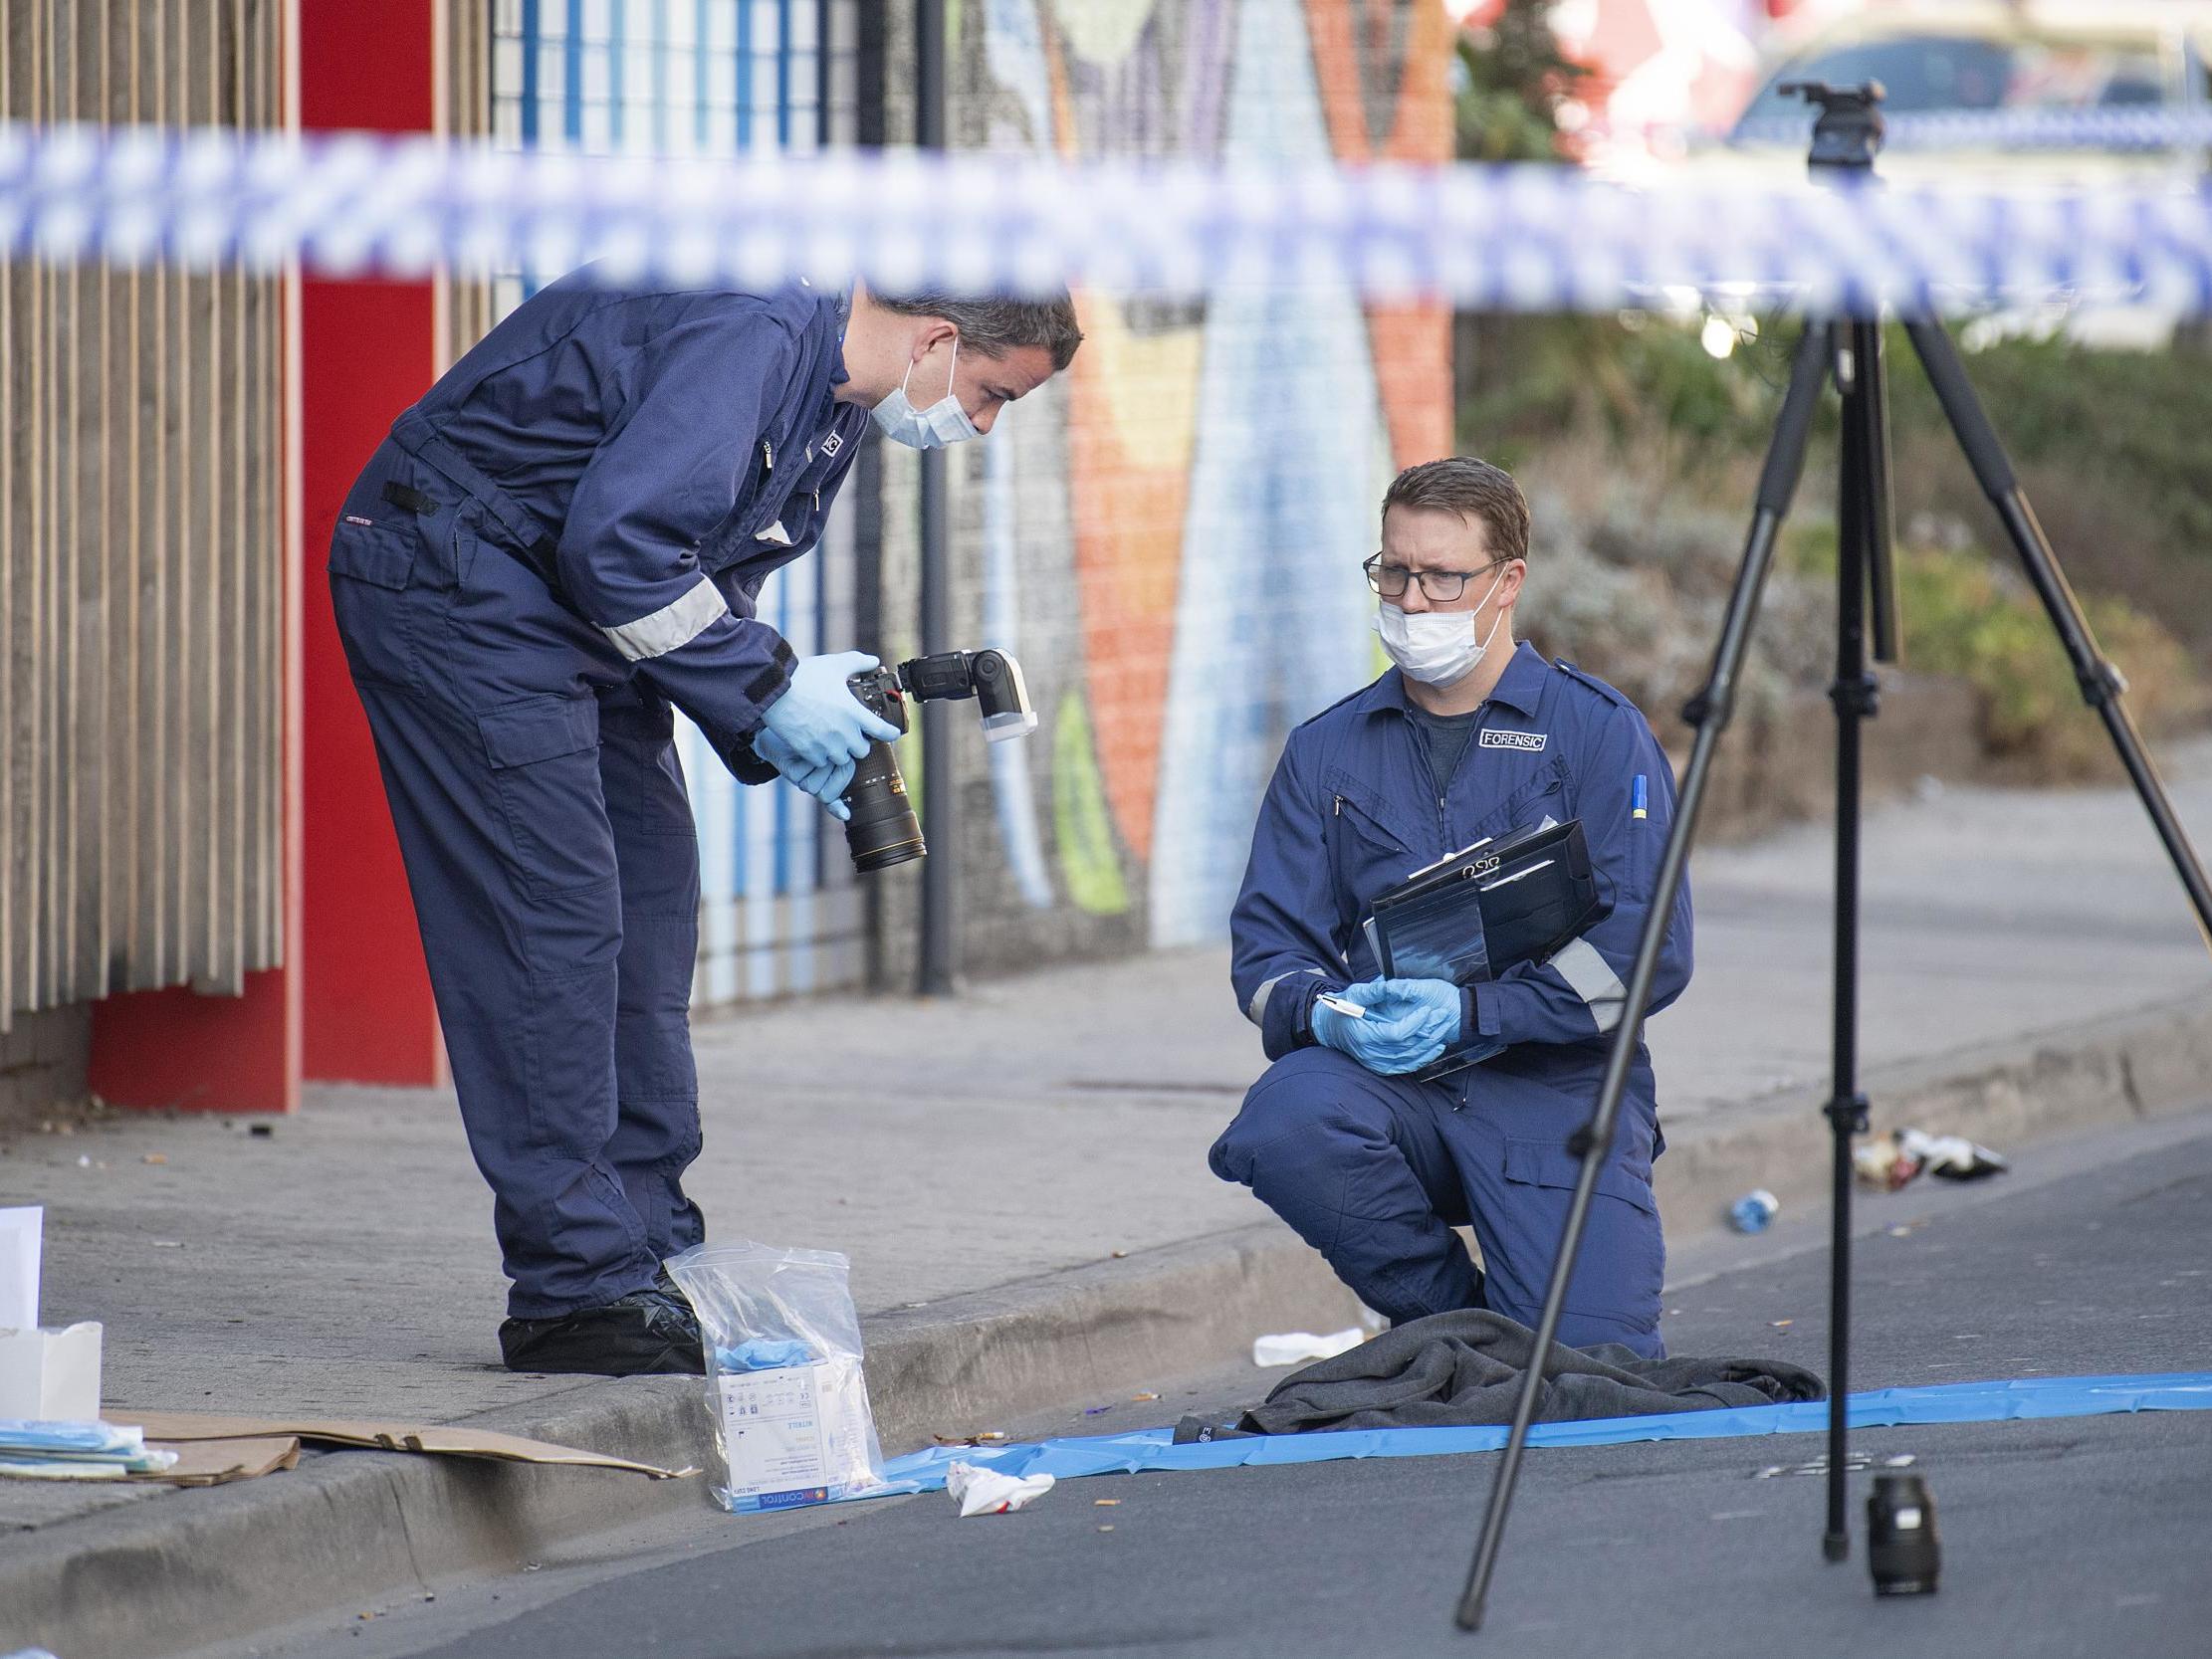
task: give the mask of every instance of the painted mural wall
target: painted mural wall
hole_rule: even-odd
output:
[[[1450,439],[1448,315],[1438,309],[1365,309],[1343,284],[1283,274],[1285,281],[1219,290],[1200,304],[1085,292],[1077,297],[1087,340],[1070,373],[1008,413],[990,440],[956,451],[957,571],[973,638],[1011,647],[1024,661],[1043,726],[1026,745],[963,741],[961,884],[967,960],[979,968],[1013,966],[1045,955],[1198,943],[1223,936],[1259,798],[1288,728],[1372,678],[1379,664],[1360,561],[1375,549],[1380,493],[1398,467],[1446,453]],[[1224,159],[1447,159],[1450,19],[1434,0],[966,0],[955,9],[956,142],[1007,152]],[[911,547],[897,533],[886,540],[887,615],[910,614]],[[894,968],[906,928],[905,885],[887,891],[882,939]],[[901,498],[904,474],[891,467],[887,503]]]

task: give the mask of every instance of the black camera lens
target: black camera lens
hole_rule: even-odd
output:
[[[1870,1566],[1877,1595],[1891,1596],[1934,1593],[1938,1587],[1939,1550],[1932,1497],[1918,1474],[1879,1475],[1868,1503]]]
[[[851,814],[845,826],[849,853],[858,872],[869,873],[924,857],[926,850],[922,831],[895,766],[890,768],[888,776],[862,777],[858,775],[843,798]]]
[[[876,740],[858,765],[842,798],[850,814],[845,826],[848,850],[858,872],[871,873],[926,856],[925,843],[891,744]],[[896,672],[878,669],[851,676],[847,683],[857,701],[902,732],[908,728],[906,707]]]

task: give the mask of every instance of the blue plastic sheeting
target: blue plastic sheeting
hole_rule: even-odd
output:
[[[936,1447],[895,1459],[886,1466],[886,1485],[855,1496],[879,1497],[939,1489],[949,1465],[957,1461],[1017,1476],[1044,1473],[1060,1478],[1155,1470],[1298,1464],[1354,1458],[1435,1456],[1495,1450],[1506,1444],[1506,1426],[1484,1426],[1331,1431],[1173,1445],[1171,1428],[984,1447]],[[1876,1390],[1850,1396],[1850,1427],[2028,1420],[2142,1411],[2212,1409],[2212,1371],[1971,1382]],[[1535,1424],[1528,1439],[1533,1446],[1582,1446],[1640,1441],[1702,1439],[1814,1432],[1828,1427],[1829,1402],[1815,1401],[1752,1407]]]

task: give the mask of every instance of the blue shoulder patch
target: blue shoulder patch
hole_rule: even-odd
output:
[[[1637,714],[1643,714],[1635,703],[1622,692],[1564,659],[1554,659],[1555,668],[1571,681],[1595,693],[1607,701]]]

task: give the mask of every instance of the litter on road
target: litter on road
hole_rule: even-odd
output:
[[[1771,1192],[1763,1188],[1754,1190],[1739,1198],[1729,1207],[1729,1222],[1738,1233],[1754,1234],[1762,1231],[1770,1224],[1780,1207],[1779,1199]]]
[[[1333,1357],[1359,1346],[1367,1337],[1361,1328],[1349,1328],[1326,1336],[1303,1332],[1263,1336],[1254,1340],[1251,1355],[1254,1366],[1266,1368],[1296,1364]]]
[[[1976,1180],[2008,1170],[2009,1160],[1993,1150],[1958,1136],[1935,1137],[1915,1129],[1900,1129],[1872,1136],[1854,1149],[1853,1165],[1861,1184],[1888,1191],[1900,1190],[1923,1172],[1954,1181]]]
[[[1007,1513],[1020,1509],[1052,1490],[1056,1479],[1051,1473],[1017,1476],[978,1467],[965,1462],[954,1462],[945,1470],[944,1487],[959,1507],[961,1518]]]

